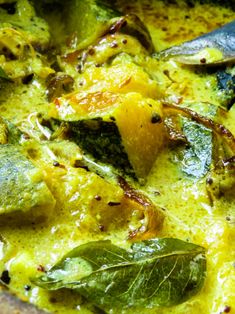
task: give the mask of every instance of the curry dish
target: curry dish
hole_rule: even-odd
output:
[[[116,313],[203,314],[235,313],[235,227],[235,70],[234,65],[235,41],[235,5],[233,1],[161,0],[126,1],[88,0],[53,0],[39,1],[17,0],[0,0],[0,288],[46,312],[66,314]],[[217,44],[221,35],[228,39],[231,35],[222,48]],[[198,48],[199,41],[206,45]]]

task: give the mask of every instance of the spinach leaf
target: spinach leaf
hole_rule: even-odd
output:
[[[44,275],[38,278],[31,280],[37,285],[45,289],[52,290],[63,288],[73,289],[82,295],[94,304],[99,307],[106,310],[114,308],[140,307],[168,306],[179,304],[198,292],[201,288],[205,279],[206,268],[205,249],[194,244],[171,238],[163,238],[161,239],[155,239],[134,243],[129,251],[125,250],[114,245],[109,241],[103,241],[91,242],[77,247],[67,254],[63,259]]]
[[[204,176],[207,172],[212,162],[212,154],[213,146],[212,135],[212,131],[203,126],[197,123],[184,118],[183,121],[183,132],[188,142],[188,145],[183,152],[182,165],[182,171],[187,174],[193,177],[199,178]]]
[[[0,79],[2,79],[6,80],[11,81],[11,80],[2,68],[0,66]]]

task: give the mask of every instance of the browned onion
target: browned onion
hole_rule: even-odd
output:
[[[137,191],[128,184],[125,179],[119,176],[118,181],[120,186],[123,190],[127,198],[133,201],[138,204],[142,211],[144,216],[143,223],[139,228],[129,233],[129,240],[135,239],[142,240],[150,239],[156,236],[162,225],[164,220],[164,214],[163,209],[154,205],[146,196],[141,193]]]

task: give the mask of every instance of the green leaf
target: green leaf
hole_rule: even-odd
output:
[[[2,79],[6,80],[11,81],[11,79],[9,77],[1,67],[0,68],[0,79]]]
[[[205,249],[199,246],[176,239],[168,238],[154,239],[136,243],[132,245],[131,250],[127,251],[114,245],[109,241],[103,241],[91,242],[78,247],[73,250],[69,253],[45,275],[32,280],[37,285],[45,289],[52,290],[56,290],[62,288],[67,288],[75,290],[97,306],[106,310],[114,308],[141,307],[169,306],[181,303],[189,298],[200,290],[204,281],[206,269]]]

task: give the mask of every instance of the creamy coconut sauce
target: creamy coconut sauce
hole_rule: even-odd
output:
[[[45,149],[41,155],[31,158],[44,170],[44,178],[57,201],[55,208],[46,221],[29,223],[4,223],[0,228],[0,270],[8,270],[11,280],[8,286],[11,292],[20,298],[52,313],[70,314],[75,313],[96,313],[92,305],[86,302],[77,293],[65,289],[53,292],[46,291],[32,284],[30,278],[39,275],[42,269],[48,270],[66,253],[76,246],[93,240],[110,239],[115,244],[127,249],[130,245],[127,239],[127,228],[123,227],[101,231],[94,227],[86,208],[91,206],[91,200],[98,194],[105,198],[109,191],[91,175],[87,176],[86,170],[72,167],[69,161],[70,156],[60,157],[67,169],[55,167],[49,153]],[[141,313],[208,314],[224,313],[226,307],[230,309],[230,313],[235,313],[234,239],[235,241],[234,216],[235,201],[224,198],[217,199],[213,206],[206,190],[205,177],[198,179],[188,177],[179,169],[175,153],[168,147],[164,147],[159,154],[143,186],[135,184],[137,188],[143,191],[158,205],[164,208],[166,215],[162,229],[158,232],[157,237],[174,237],[206,247],[207,274],[204,286],[200,292],[182,304],[168,308],[160,308],[149,310],[141,310]],[[82,74],[76,76],[70,67],[65,71],[74,77],[76,89],[80,91],[104,89],[111,90],[118,89],[118,77],[124,81],[126,73],[135,77],[136,82],[128,85],[126,91],[139,91],[145,97],[158,98],[158,93],[163,93],[166,98],[175,101],[182,99],[187,103],[207,102],[218,106],[221,100],[219,92],[216,88],[216,80],[215,75],[201,72],[195,68],[181,65],[173,61],[162,61],[152,60],[148,63],[144,62],[147,68],[156,69],[156,78],[151,81],[149,87],[141,68],[137,68],[121,60],[117,61],[117,67],[96,68],[92,66]],[[118,4],[122,11],[136,13],[146,24],[151,34],[155,48],[159,51],[212,30],[234,19],[235,13],[230,9],[214,4],[197,4],[191,7],[183,3],[156,1],[135,1],[129,2],[120,0]],[[19,83],[12,84],[2,83],[0,94],[0,115],[24,129],[28,129],[34,112],[47,113],[52,109],[45,95],[46,83],[45,78],[35,75],[30,84],[26,85]],[[235,136],[235,111],[233,107],[221,120]],[[203,113],[204,107],[198,107],[197,111]],[[123,310],[123,313],[132,313],[132,310]]]

